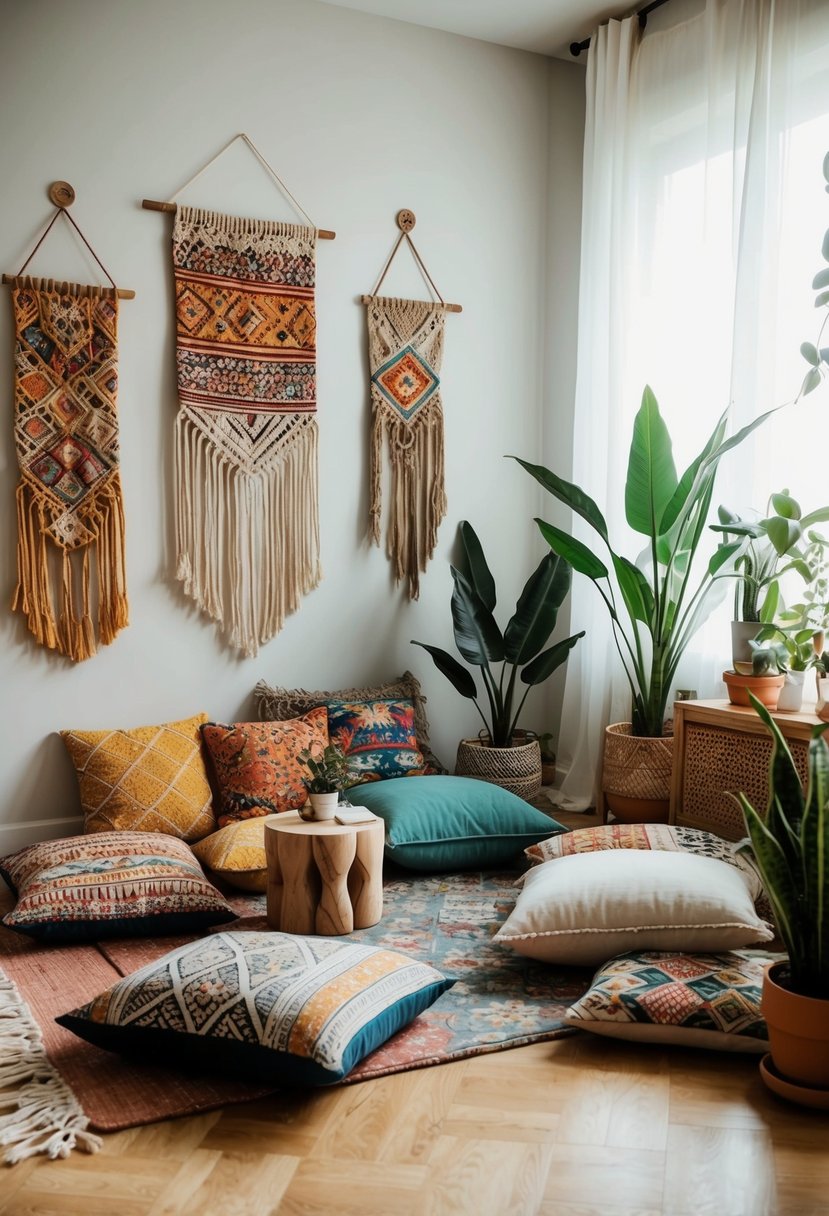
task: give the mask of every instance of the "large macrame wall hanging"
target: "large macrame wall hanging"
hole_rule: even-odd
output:
[[[180,408],[175,430],[177,575],[188,595],[224,629],[233,645],[249,656],[281,629],[285,619],[320,581],[318,501],[318,437],[316,419],[315,288],[315,251],[318,229],[297,225],[232,217],[197,209],[150,203],[150,207],[176,209],[173,250],[177,314],[177,361]],[[262,160],[246,135],[244,140]]]
[[[444,477],[444,431],[440,384],[445,312],[461,312],[460,305],[444,303],[408,234],[416,221],[411,210],[398,212],[397,222],[401,232],[372,294],[361,297],[367,308],[372,419],[370,461],[370,538],[379,545],[381,533],[381,460],[384,434],[389,454],[391,504],[385,544],[397,582],[404,581],[410,600],[419,598],[420,578],[434,552],[438,528],[447,508]],[[416,261],[437,296],[438,302],[401,299],[376,295],[403,238],[408,242]]]
[[[15,440],[21,478],[16,493],[18,529],[17,556],[18,580],[11,607],[23,613],[37,642],[80,662],[96,653],[98,644],[108,644],[128,622],[124,540],[125,532],[119,468],[119,438],[116,406],[118,297],[132,298],[135,293],[114,287],[104,288],[29,277],[23,272],[58,217],[64,214],[96,257],[66,208],[75,197],[67,183],[54,183],[49,193],[58,209],[18,275],[2,277],[11,285],[15,327]]]

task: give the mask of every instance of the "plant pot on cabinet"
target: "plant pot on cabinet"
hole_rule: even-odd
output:
[[[482,739],[466,739],[459,743],[456,764],[456,774],[490,782],[507,790],[528,801],[532,801],[539,794],[542,784],[541,757],[539,744],[537,740],[508,747],[491,747]]]
[[[602,773],[602,789],[607,807],[618,821],[629,822],[668,822],[674,747],[674,736],[646,737],[632,736],[630,723],[615,723],[605,729],[605,743]]]
[[[784,675],[755,676],[740,674],[733,671],[724,671],[722,677],[727,689],[729,701],[733,704],[750,707],[749,692],[771,711],[776,710],[784,681]]]
[[[751,675],[753,658],[750,642],[754,639],[763,627],[761,621],[754,621],[732,620],[731,626],[732,660],[733,670],[739,674]]]
[[[782,1077],[807,1090],[824,1090],[829,1103],[829,1000],[805,996],[791,991],[786,985],[787,962],[769,964],[765,971],[761,1007],[768,1029],[770,1051],[776,1072]],[[769,1081],[763,1071],[764,1080]]]
[[[799,712],[802,708],[806,676],[806,671],[797,671],[789,670],[784,673],[784,683],[779,695],[777,706],[778,710],[786,712]]]

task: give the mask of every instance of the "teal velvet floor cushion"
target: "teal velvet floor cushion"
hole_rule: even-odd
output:
[[[365,806],[386,822],[385,856],[404,867],[421,871],[446,871],[470,868],[492,868],[514,862],[526,847],[565,829],[553,819],[506,790],[487,782],[457,776],[420,776],[369,783],[348,790],[349,801],[356,806]]]

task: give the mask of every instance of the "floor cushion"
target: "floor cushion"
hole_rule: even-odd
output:
[[[721,860],[692,854],[657,851],[611,850],[571,855],[542,863],[527,872],[514,909],[494,939],[522,954],[542,961],[576,965],[596,965],[631,949],[670,949],[690,952],[727,950],[773,939],[773,932],[757,915],[748,878],[741,870]]]
[[[201,864],[218,876],[229,885],[242,890],[261,893],[267,890],[267,870],[264,832],[266,823],[276,816],[262,816],[230,823],[192,846],[192,851]]]
[[[305,781],[311,777],[308,768],[299,758],[301,751],[321,752],[329,743],[327,709],[317,708],[298,718],[277,722],[244,722],[232,724],[209,723],[202,727],[202,733],[219,792],[217,811],[218,826],[223,827],[233,822],[299,808],[308,799]]]
[[[0,860],[0,873],[17,897],[15,908],[2,919],[6,927],[47,942],[90,940],[124,936],[159,936],[197,931],[235,919],[236,914],[208,879],[185,843],[166,834],[142,832],[108,832],[36,843]]]
[[[163,832],[191,842],[207,835],[216,828],[211,791],[202,751],[199,727],[208,720],[205,713],[187,719],[131,729],[85,730],[64,730],[60,733],[76,771],[86,832],[123,831]]]
[[[513,863],[527,846],[563,829],[556,821],[513,794],[491,783],[463,777],[437,775],[425,777],[411,777],[404,781],[389,780],[362,785],[349,791],[349,800],[355,805],[364,806],[384,820],[386,827],[385,856],[408,869],[431,872],[476,868],[492,868]]]
[[[236,1077],[301,1086],[323,1086],[340,1080],[363,1058],[427,1008],[453,983],[429,965],[390,950],[345,940],[274,933],[224,931],[177,949],[121,980],[86,1005],[56,1019],[63,1026],[100,1047],[176,1064],[232,1073]]]
[[[768,1033],[761,1011],[763,972],[766,964],[781,956],[758,951],[699,954],[635,951],[610,960],[599,969],[587,993],[570,1008],[565,1018],[571,1026],[601,1035],[633,1041],[688,1046],[735,1052],[760,1053],[768,1051]]]

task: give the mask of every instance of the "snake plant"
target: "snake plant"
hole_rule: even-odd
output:
[[[461,695],[473,701],[493,747],[509,747],[529,689],[542,683],[567,659],[569,652],[584,634],[584,630],[543,650],[556,625],[558,611],[571,585],[570,563],[552,552],[546,554],[523,588],[514,612],[502,633],[495,620],[496,588],[479,539],[469,522],[462,521],[459,528],[462,555],[459,568],[450,567],[454,585],[451,604],[455,643],[462,657],[480,672],[490,711],[488,720],[479,703],[474,675],[446,650],[413,640],[430,654],[437,667]],[[516,709],[517,679],[527,687]],[[497,672],[490,664],[502,664]]]
[[[775,923],[789,955],[790,990],[804,996],[829,999],[829,747],[823,736],[829,724],[813,727],[808,754],[808,782],[805,797],[795,763],[785,739],[766,708],[751,695],[751,702],[775,740],[770,765],[769,802],[764,819],[743,794],[739,795],[750,839],[743,849],[752,853],[774,911]]]

